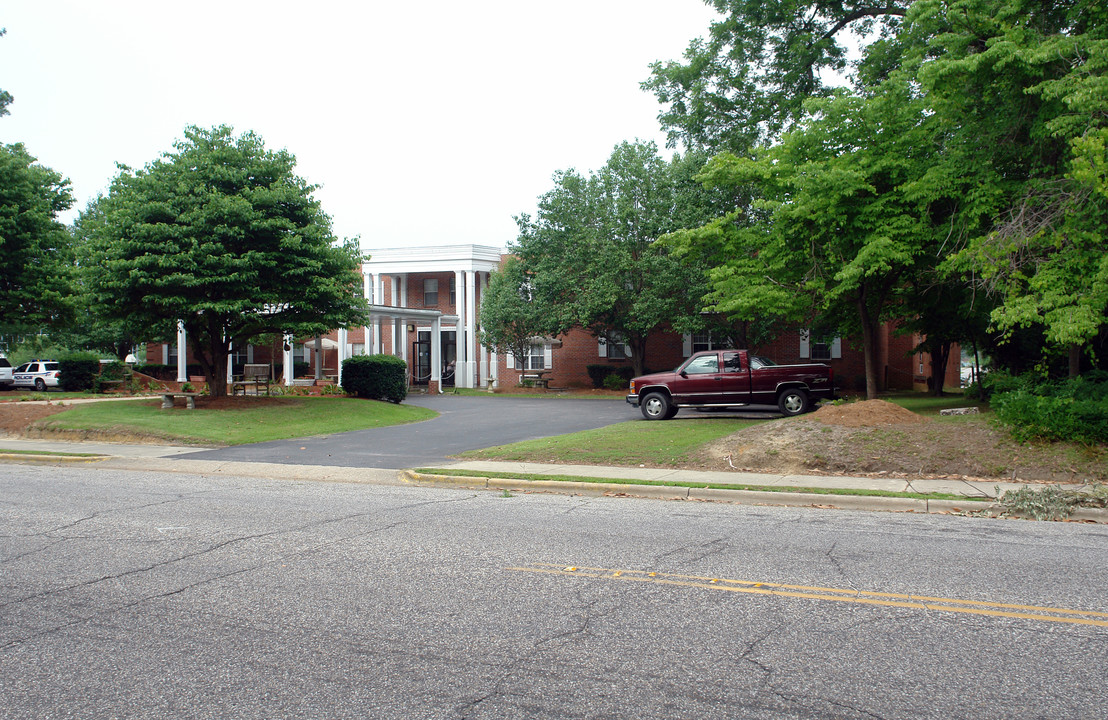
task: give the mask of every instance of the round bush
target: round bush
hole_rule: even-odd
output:
[[[379,354],[355,356],[344,360],[342,366],[342,387],[345,392],[363,398],[385,400],[398,404],[405,399],[407,392],[407,365],[403,359],[390,355]]]

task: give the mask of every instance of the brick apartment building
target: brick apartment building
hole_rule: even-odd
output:
[[[625,347],[600,340],[580,328],[557,338],[537,338],[523,363],[480,346],[478,316],[481,300],[491,274],[499,265],[502,255],[500,248],[475,245],[448,245],[431,247],[375,249],[362,267],[365,294],[371,304],[368,326],[340,329],[320,338],[288,338],[280,347],[234,347],[229,375],[239,374],[244,363],[273,363],[276,376],[291,385],[295,368],[315,379],[340,379],[342,359],[364,353],[385,353],[402,357],[409,365],[409,383],[436,391],[444,387],[486,388],[517,385],[524,372],[540,371],[552,387],[590,387],[588,365],[630,366]],[[833,368],[838,388],[848,391],[864,390],[864,360],[860,346],[837,338],[830,343],[812,343],[803,328],[784,328],[774,341],[752,350],[779,363],[825,362]],[[887,389],[927,390],[930,360],[925,353],[911,353],[919,338],[895,333],[886,325],[879,334],[879,382]],[[647,366],[652,369],[673,369],[694,351],[717,347],[710,337],[659,332],[647,347]],[[176,347],[186,344],[181,332],[176,345],[149,345],[146,361],[178,366],[179,379],[184,379],[187,358],[179,358]],[[953,350],[944,385],[959,387],[958,349]]]

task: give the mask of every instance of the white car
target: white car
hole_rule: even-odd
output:
[[[0,390],[7,390],[12,388],[14,384],[13,373],[13,369],[10,363],[6,357],[0,355]]]
[[[48,387],[58,387],[59,365],[57,361],[51,361],[36,360],[21,365],[13,371],[14,387],[32,387],[37,390],[45,391]]]

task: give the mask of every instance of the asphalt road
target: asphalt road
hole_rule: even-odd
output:
[[[1094,525],[545,495],[502,496],[486,492],[28,466],[0,465],[0,718],[770,718],[1103,718],[1108,699],[1103,672],[1108,665],[1108,531]]]
[[[383,428],[246,445],[179,455],[177,459],[224,460],[376,468],[405,468],[442,464],[449,456],[463,451],[596,428],[619,422],[641,419],[638,410],[621,401],[568,399],[415,395],[408,398],[404,403],[434,409],[441,416],[424,422]]]

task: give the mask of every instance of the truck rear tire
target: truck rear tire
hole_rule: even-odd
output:
[[[778,406],[781,413],[788,417],[799,415],[807,411],[809,403],[807,394],[801,389],[792,388],[784,391],[779,395],[778,402]]]
[[[663,420],[672,417],[671,413],[672,407],[669,399],[664,393],[656,392],[652,392],[645,396],[641,402],[640,407],[643,417],[647,420]]]

